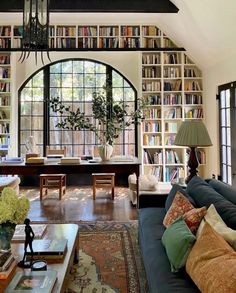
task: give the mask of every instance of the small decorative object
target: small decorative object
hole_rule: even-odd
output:
[[[25,146],[27,151],[27,154],[34,154],[34,156],[37,156],[38,152],[38,148],[36,144],[36,142],[33,136],[29,136],[26,140],[25,142]]]
[[[26,218],[24,222],[25,226],[25,239],[24,250],[24,254],[23,258],[18,264],[19,267],[27,268],[31,267],[33,258],[33,250],[32,243],[35,235],[31,226],[30,225],[30,219]],[[26,262],[25,260],[28,246],[29,246],[31,254],[31,260],[30,262]]]
[[[16,224],[22,223],[28,213],[30,205],[29,200],[25,196],[19,197],[14,189],[10,187],[5,187],[2,192],[0,196],[0,250],[6,251],[10,250],[10,246],[11,240],[14,234]]]
[[[36,260],[35,262],[34,260],[31,266],[31,271],[46,271],[47,269],[47,262],[43,260]]]

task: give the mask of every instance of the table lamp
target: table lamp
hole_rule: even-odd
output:
[[[201,120],[186,120],[188,121],[183,121],[179,129],[174,142],[174,145],[184,146],[188,146],[190,149],[190,153],[188,163],[189,170],[189,174],[185,181],[186,181],[187,184],[191,179],[193,176],[197,175],[198,171],[197,168],[199,163],[198,160],[196,153],[196,149],[197,147],[201,147],[212,146],[212,143],[207,130],[204,124]]]

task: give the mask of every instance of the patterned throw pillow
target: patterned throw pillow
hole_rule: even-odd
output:
[[[177,191],[177,192],[172,203],[172,204],[167,212],[163,221],[163,225],[166,227],[167,227],[173,223],[177,218],[184,215],[185,213],[194,208],[194,207],[190,202],[181,192]]]
[[[196,208],[192,209],[184,214],[183,217],[183,218],[191,231],[194,234],[196,234],[198,228],[201,222],[201,221],[205,215],[206,215],[207,211],[206,207],[201,207],[203,208]]]
[[[186,264],[186,270],[201,292],[214,293],[218,292],[223,293],[236,293],[236,253],[224,239],[206,222],[203,228],[202,232],[192,248],[191,252],[188,256]]]

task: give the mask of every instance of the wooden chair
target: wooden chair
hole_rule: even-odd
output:
[[[114,196],[115,178],[115,173],[92,173],[93,189],[93,200],[97,199],[96,198],[96,188],[99,187],[109,187],[111,188],[112,196],[112,200],[114,200]]]
[[[66,190],[66,174],[41,174],[40,177],[40,199],[41,201],[43,199],[43,195],[46,195],[48,191],[48,189],[59,189],[59,200],[61,200],[63,194],[65,194]],[[46,148],[46,156],[51,155],[61,155],[66,156],[66,148],[65,145],[63,149],[50,149],[50,147],[48,145]]]

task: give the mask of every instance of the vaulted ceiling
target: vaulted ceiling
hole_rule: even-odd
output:
[[[236,56],[236,0],[229,0],[225,1],[219,0],[206,0],[202,1],[192,0],[173,0],[169,1],[163,0],[112,0],[82,0],[78,1],[74,0],[50,0],[51,5],[60,5],[60,10],[64,5],[73,3],[74,7],[79,3],[84,5],[89,9],[90,5],[104,5],[105,1],[108,4],[107,9],[111,9],[111,4],[118,9],[122,9],[119,5],[123,4],[126,9],[132,9],[133,12],[127,10],[128,14],[117,10],[112,13],[93,12],[85,11],[77,13],[57,13],[51,13],[50,19],[56,23],[81,23],[92,24],[96,23],[109,24],[117,23],[144,24],[154,24],[159,27],[180,46],[184,47],[193,59],[200,67],[205,68],[209,67],[231,56]],[[13,4],[23,3],[23,0],[0,0],[0,23],[7,23],[10,21],[22,22],[22,13],[1,13],[3,6],[14,7]],[[160,9],[161,5],[167,5],[165,9],[170,8],[180,10],[176,13],[161,13]]]

